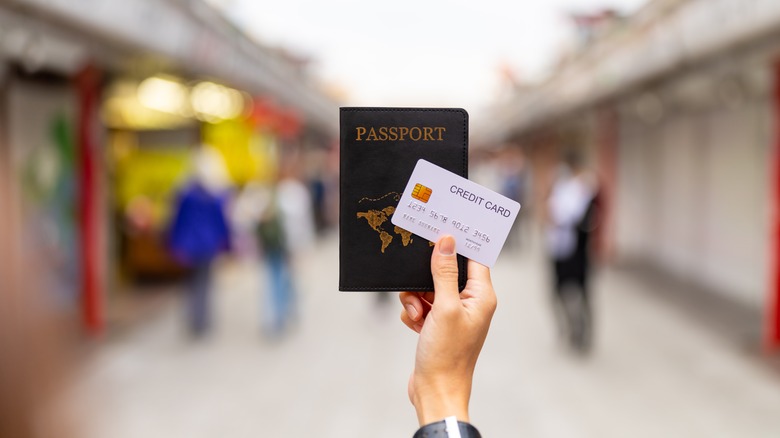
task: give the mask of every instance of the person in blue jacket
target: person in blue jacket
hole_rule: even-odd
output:
[[[181,263],[190,268],[191,273],[186,302],[189,329],[192,335],[199,336],[207,332],[210,325],[209,291],[211,282],[211,269],[213,260],[221,253],[230,250],[230,232],[225,210],[228,193],[199,174],[180,191],[177,198],[168,237],[168,246],[174,257]]]

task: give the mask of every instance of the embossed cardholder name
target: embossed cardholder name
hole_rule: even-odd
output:
[[[433,283],[430,269],[431,243],[391,224],[390,219],[418,159],[424,159],[466,178],[468,167],[468,113],[462,109],[436,108],[369,108],[347,107],[340,110],[340,291],[433,291]],[[462,290],[466,281],[466,260],[459,256],[459,285]]]

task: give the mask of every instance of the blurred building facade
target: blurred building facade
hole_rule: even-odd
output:
[[[77,315],[87,332],[99,334],[104,328],[107,299],[119,274],[160,274],[176,269],[161,251],[160,238],[174,191],[186,177],[194,153],[205,144],[221,153],[233,184],[271,180],[279,159],[291,149],[306,156],[329,157],[337,130],[336,104],[315,88],[298,62],[247,37],[205,2],[198,0],[103,1],[86,4],[69,1],[12,0],[0,3],[0,176],[4,188],[0,204],[11,225],[7,233],[14,238],[12,254],[44,256],[35,270],[45,277],[64,313]],[[315,176],[329,172],[327,160],[308,159],[307,175]]]
[[[550,79],[538,87],[526,89],[491,114],[490,121],[475,129],[478,142],[485,144],[509,143],[522,145],[532,164],[535,178],[533,204],[542,205],[554,174],[554,164],[564,151],[575,148],[586,152],[590,165],[599,172],[607,206],[603,252],[614,261],[645,264],[701,286],[737,304],[761,312],[764,321],[754,321],[767,348],[780,348],[780,183],[780,123],[780,3],[772,0],[653,0],[633,16],[600,25],[578,51],[562,61]]]

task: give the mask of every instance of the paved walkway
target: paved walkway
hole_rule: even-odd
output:
[[[270,342],[261,335],[258,319],[261,312],[260,275],[251,262],[233,261],[220,266],[215,305],[217,325],[212,336],[199,342],[189,340],[183,333],[181,309],[172,307],[138,328],[111,340],[92,357],[74,392],[75,404],[88,407],[92,421],[91,437],[131,438],[290,437],[409,437],[417,427],[414,412],[406,397],[406,381],[413,363],[415,336],[396,319],[400,308],[394,295],[388,308],[378,308],[375,294],[337,293],[337,242],[331,238],[300,262],[301,303],[299,327],[282,341]],[[780,437],[780,375],[658,298],[627,274],[603,271],[597,278],[597,333],[595,354],[585,361],[571,355],[557,343],[546,292],[544,263],[536,256],[517,252],[504,254],[493,272],[500,304],[477,370],[472,401],[472,419],[486,437]]]

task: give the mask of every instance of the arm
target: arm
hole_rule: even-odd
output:
[[[496,305],[496,299],[488,267],[469,260],[467,285],[462,292],[458,293],[458,270],[455,251],[455,239],[451,236],[444,236],[437,243],[433,253],[431,263],[435,292],[419,293],[404,292],[399,295],[404,308],[400,316],[403,323],[419,334],[414,370],[410,378],[408,387],[410,400],[414,406],[421,426],[442,420],[446,417],[455,416],[459,421],[469,422],[468,408],[474,371],[478,357],[485,340]]]

